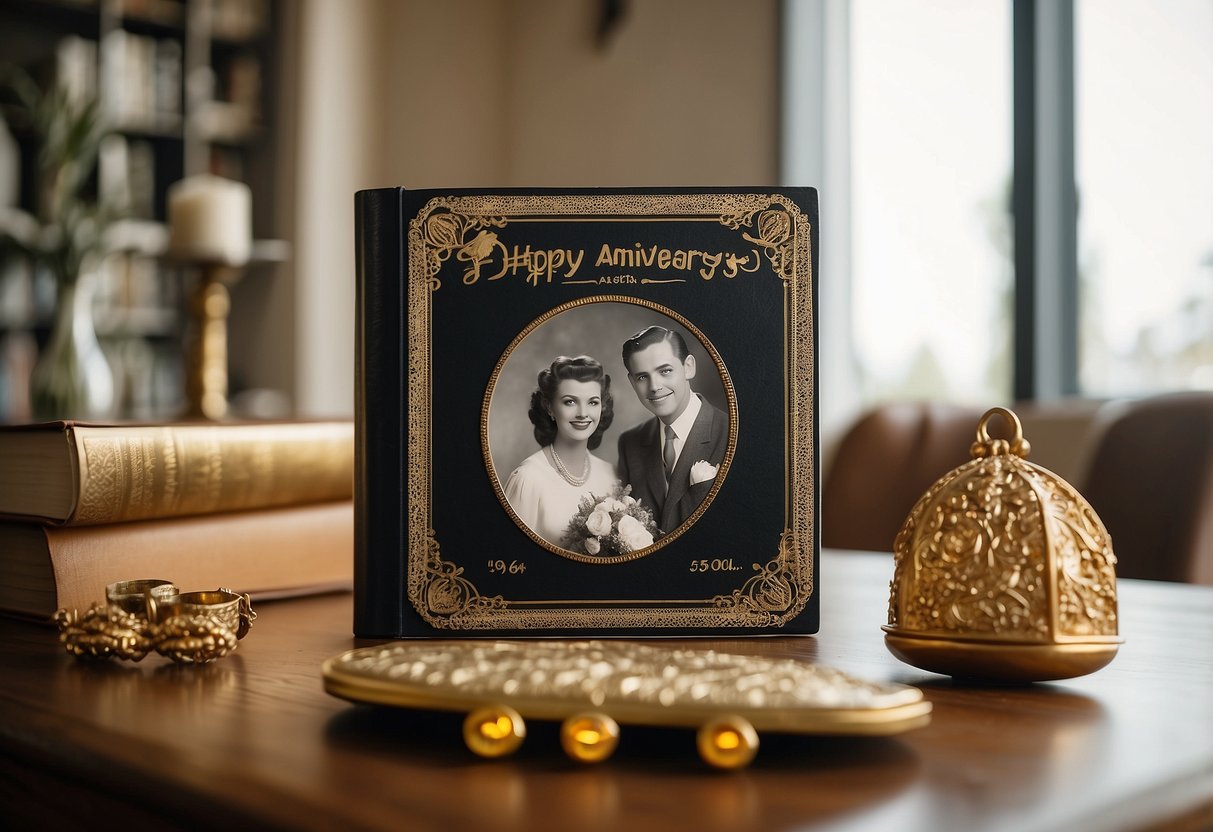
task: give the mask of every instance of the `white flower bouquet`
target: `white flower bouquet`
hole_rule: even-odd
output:
[[[561,546],[571,551],[592,556],[610,557],[629,553],[652,545],[658,532],[652,513],[630,495],[631,488],[617,483],[609,494],[600,496],[588,494],[581,499],[578,510],[571,519],[562,539]]]

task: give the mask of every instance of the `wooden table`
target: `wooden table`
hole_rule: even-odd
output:
[[[535,724],[520,754],[502,761],[481,761],[462,748],[459,717],[353,706],[324,694],[318,667],[325,658],[361,644],[350,637],[351,598],[340,595],[261,605],[261,619],[234,655],[205,668],[179,668],[154,655],[139,665],[80,663],[61,652],[52,630],[12,621],[0,622],[0,826],[61,828],[65,825],[157,827],[443,830],[743,830],[747,829],[972,830],[1204,829],[1213,824],[1213,589],[1122,580],[1120,593],[1123,649],[1110,666],[1084,679],[1018,688],[965,686],[900,664],[886,651],[881,638],[892,566],[888,555],[825,553],[821,579],[823,622],[820,636],[711,642],[736,651],[796,657],[835,666],[865,677],[919,684],[936,707],[931,726],[894,738],[766,738],[752,768],[732,774],[711,773],[696,758],[692,733],[625,727],[619,752],[605,765],[581,768],[562,757],[555,726]]]

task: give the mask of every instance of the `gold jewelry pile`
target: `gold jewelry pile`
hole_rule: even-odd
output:
[[[74,656],[93,659],[115,658],[137,662],[153,651],[181,664],[204,664],[227,655],[248,632],[257,615],[252,609],[249,594],[238,594],[226,588],[181,594],[171,582],[158,580],[117,581],[106,588],[107,605],[93,604],[83,615],[77,610],[59,609],[52,618],[59,627],[59,642]]]

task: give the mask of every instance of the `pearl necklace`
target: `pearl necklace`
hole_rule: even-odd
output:
[[[583,486],[588,480],[590,475],[590,461],[588,451],[585,458],[585,462],[582,474],[580,478],[575,477],[570,473],[557,453],[553,444],[549,446],[554,464],[558,473],[566,482],[575,487]]]

